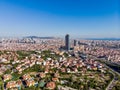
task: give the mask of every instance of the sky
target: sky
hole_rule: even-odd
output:
[[[108,37],[120,38],[120,0],[0,0],[0,36],[32,36],[55,36],[62,37],[66,34],[70,34],[71,37],[84,38],[110,38]]]

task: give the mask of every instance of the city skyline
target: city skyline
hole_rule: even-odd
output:
[[[42,1],[44,0],[33,0],[16,0],[1,0],[0,3],[1,12],[0,17],[0,31],[1,35],[0,36],[11,36],[15,37],[20,36],[34,36],[32,35],[39,36],[54,36],[63,37],[67,33],[71,35],[71,37],[80,38],[120,38],[119,24],[120,22],[119,1],[117,0],[103,0],[99,1],[93,0],[92,1],[86,0],[81,0],[77,1],[69,0],[64,1],[60,0],[57,1],[53,0],[49,1],[49,0]]]

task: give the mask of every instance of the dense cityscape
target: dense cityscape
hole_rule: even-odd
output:
[[[0,90],[120,90],[120,0],[0,0]]]
[[[14,38],[10,39],[6,38],[1,38],[0,41],[0,90],[120,90],[120,41],[118,40],[101,40],[71,39],[69,34],[65,35],[65,39],[52,37],[35,37],[35,36],[20,38]]]

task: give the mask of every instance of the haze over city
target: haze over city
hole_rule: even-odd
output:
[[[67,33],[71,35],[71,37],[84,38],[120,38],[120,30],[119,26],[120,22],[120,13],[119,4],[120,4],[119,0],[0,0],[0,36],[12,36],[14,37],[29,36],[33,35],[38,36],[53,36],[62,37]]]

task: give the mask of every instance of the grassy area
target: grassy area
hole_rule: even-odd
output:
[[[42,51],[41,55],[44,60],[46,60],[48,58],[52,58],[54,60],[59,60],[57,59],[61,56],[57,54],[51,54],[52,52],[48,50],[44,50],[46,51]]]
[[[97,89],[101,90],[105,90],[105,89],[110,82],[113,78],[113,75],[110,73],[105,73],[107,74],[100,73],[97,71],[89,71],[88,73],[87,71],[85,75],[79,74],[71,74],[65,73],[67,74],[63,73],[65,74],[61,74],[61,76],[60,80],[67,81],[67,83],[63,84],[62,85],[62,86],[66,86],[71,87],[77,89],[84,90],[88,90],[90,88],[95,89],[99,90]],[[94,77],[88,75],[93,74]],[[103,74],[103,76],[99,76],[102,74]]]
[[[3,90],[4,86],[3,88],[3,82],[1,76],[0,79],[0,90]]]
[[[20,60],[21,60],[25,58],[25,57],[29,57],[31,54],[35,54],[37,52],[33,51],[17,51],[19,61]]]
[[[112,90],[120,90],[120,81],[118,81],[114,87],[113,86]]]

